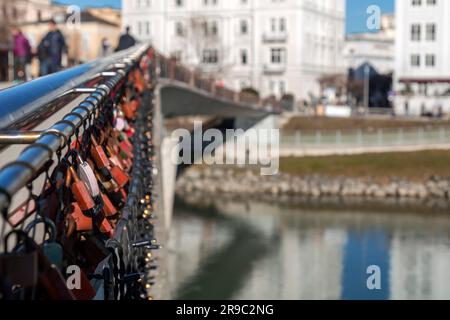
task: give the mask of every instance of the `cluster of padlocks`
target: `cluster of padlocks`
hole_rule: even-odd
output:
[[[154,283],[153,274],[158,266],[153,252],[161,248],[155,238],[154,224],[153,181],[155,155],[153,148],[153,93],[154,55],[151,48],[136,57],[106,83],[96,86],[91,95],[54,127],[41,134],[39,139],[27,148],[18,159],[2,170],[2,177],[18,178],[18,174],[30,174],[27,184],[28,196],[24,204],[13,210],[8,206],[3,205],[3,218],[0,233],[3,243],[0,255],[0,299],[12,300],[88,300],[151,299],[151,288]],[[36,171],[36,164],[31,161],[24,161],[28,154],[39,152],[49,154],[45,164]],[[43,176],[45,181],[42,190],[37,190],[33,183],[37,178]],[[11,200],[12,195],[7,187],[2,187],[2,195]],[[55,140],[63,143],[55,150],[51,142]]]

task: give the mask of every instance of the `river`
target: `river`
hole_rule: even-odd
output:
[[[337,210],[298,206],[285,206],[252,201],[241,202],[222,200],[207,208],[198,209],[177,202],[169,246],[169,284],[173,298],[186,299],[308,299],[343,299],[347,300],[370,299],[380,300],[393,299],[450,299],[450,215],[419,212],[399,212],[395,208],[380,210],[341,208]]]

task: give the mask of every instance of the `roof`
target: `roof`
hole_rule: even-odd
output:
[[[450,78],[412,78],[414,77],[409,78],[405,77],[406,78],[401,78],[400,77],[399,82],[404,83],[450,83]]]

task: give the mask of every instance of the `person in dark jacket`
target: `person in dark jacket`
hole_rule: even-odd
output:
[[[38,56],[40,63],[40,75],[42,76],[60,71],[62,66],[62,57],[63,53],[67,51],[66,43],[63,35],[59,29],[57,29],[56,21],[52,20],[49,23],[49,31],[46,35],[42,40],[38,47]]]
[[[130,33],[130,27],[128,26],[127,25],[125,34],[122,34],[120,37],[118,46],[115,51],[117,52],[120,51],[127,49],[134,46],[136,44],[136,40],[135,39]]]

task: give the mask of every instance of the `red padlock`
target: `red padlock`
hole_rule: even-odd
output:
[[[71,186],[71,190],[74,198],[78,204],[80,208],[85,215],[93,217],[95,215],[94,211],[95,207],[95,203],[83,181],[80,180],[78,176],[73,167],[69,167],[69,172],[73,180],[73,182]]]
[[[76,203],[72,203],[68,209],[69,214],[74,220],[76,224],[76,230],[79,232],[85,232],[92,231],[93,227],[92,223],[92,219],[84,215],[79,205],[75,202]]]
[[[111,225],[107,219],[104,219],[101,224],[99,229],[101,233],[108,235],[109,238],[112,238],[114,235],[114,230]]]
[[[119,186],[119,187],[123,188],[128,184],[129,180],[129,176],[121,169],[117,166],[113,165],[111,169],[111,174]]]
[[[103,208],[103,212],[106,217],[112,217],[116,216],[118,212],[116,208],[112,203],[108,196],[102,193],[101,192],[101,196],[104,204]]]
[[[99,145],[97,141],[94,137],[95,136],[91,135],[91,143],[92,141],[91,154],[93,159],[98,169],[106,176],[108,176],[108,172],[109,160],[102,146]]]

